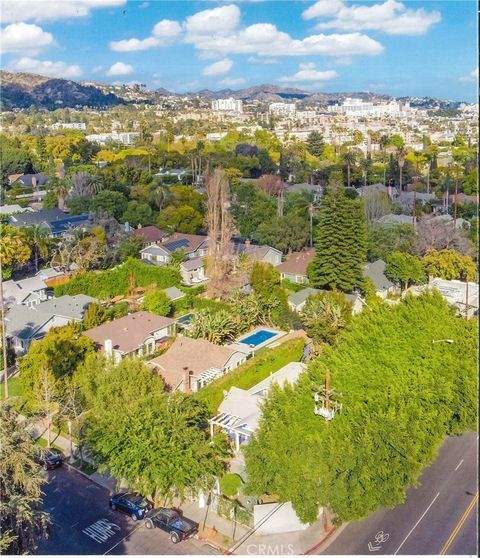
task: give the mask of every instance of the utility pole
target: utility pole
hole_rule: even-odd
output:
[[[321,406],[315,405],[314,410],[314,414],[324,417],[327,425],[334,417],[336,413],[341,411],[343,405],[335,400],[331,400],[331,395],[342,396],[340,394],[330,388],[330,370],[326,369],[325,385],[320,388],[314,397],[315,403],[321,403]]]
[[[454,206],[454,229],[456,229],[457,217],[457,204],[458,184],[458,163],[457,161],[455,168],[456,169],[455,176],[455,185]]]

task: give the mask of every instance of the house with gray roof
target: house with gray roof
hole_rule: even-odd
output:
[[[300,362],[291,362],[266,378],[248,390],[243,389],[233,386],[226,394],[223,401],[218,409],[217,415],[210,420],[211,437],[213,437],[215,427],[220,428],[235,444],[235,448],[238,454],[241,445],[249,442],[257,429],[262,415],[262,405],[269,392],[275,383],[282,389],[287,383],[294,385],[301,374],[307,368],[305,364]]]
[[[294,293],[288,297],[288,306],[294,311],[300,313],[304,310],[308,298],[326,291],[325,290],[307,287],[295,293]],[[358,313],[363,309],[364,303],[360,296],[355,293],[351,294],[346,292],[345,297],[348,302],[352,303],[352,314],[354,315]]]
[[[315,257],[315,251],[314,247],[309,249],[306,249],[300,252],[293,252],[287,255],[286,260],[277,267],[281,274],[281,278],[289,280],[296,283],[308,283],[307,270],[308,266]]]
[[[50,235],[54,237],[62,236],[70,230],[79,228],[84,229],[90,224],[90,217],[88,214],[78,215],[71,215],[57,208],[43,209],[29,213],[14,214],[9,219],[9,223],[16,228],[22,228],[37,225],[42,227],[49,231]]]
[[[385,274],[386,262],[380,259],[366,265],[363,272],[364,277],[370,279],[375,286],[376,294],[383,299],[387,298],[388,294],[395,291],[395,285]]]
[[[32,307],[53,297],[52,291],[47,285],[46,281],[56,277],[62,276],[63,272],[55,270],[52,268],[46,268],[38,272],[35,276],[16,281],[17,280],[8,280],[3,283],[3,292],[4,304],[8,307],[18,304],[23,304],[29,307]]]
[[[165,294],[166,294],[170,301],[174,302],[175,301],[185,297],[186,296],[184,292],[177,288],[177,287],[174,286],[169,288],[164,289]]]
[[[94,298],[82,294],[74,296],[66,295],[42,302],[32,307],[20,304],[12,306],[6,314],[5,319],[6,334],[9,342],[16,355],[20,356],[27,353],[32,341],[42,339],[52,328],[64,326],[71,322],[80,322],[83,318],[85,312],[89,305],[96,301]]]

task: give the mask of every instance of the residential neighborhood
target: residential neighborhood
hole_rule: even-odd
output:
[[[0,125],[0,549],[4,555],[350,555],[478,555],[478,375],[479,371],[478,78],[474,7],[467,2],[313,0],[281,2],[145,2],[130,0],[2,1]]]

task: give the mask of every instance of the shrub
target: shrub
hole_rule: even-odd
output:
[[[168,316],[172,309],[172,303],[164,291],[159,289],[159,290],[152,291],[145,294],[142,305],[143,308],[148,311],[161,316]]]
[[[220,481],[220,487],[222,494],[228,497],[232,497],[237,495],[242,484],[242,480],[240,476],[236,474],[230,473],[226,473]]]

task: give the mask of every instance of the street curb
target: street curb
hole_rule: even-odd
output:
[[[70,464],[65,461],[64,463],[69,469],[73,470],[78,473],[85,478],[94,483],[98,486],[106,490],[110,493],[112,493],[111,490],[106,487],[100,483],[96,480],[90,477],[90,476],[79,469]]]
[[[337,530],[337,527],[333,527],[327,534],[324,538],[312,547],[303,553],[301,554],[303,555],[307,555],[311,554],[316,550],[322,546]]]
[[[232,554],[227,548],[225,548],[218,544],[208,538],[203,538],[205,537],[198,536],[197,539],[198,540],[208,544],[213,547],[220,551],[225,555]]]

